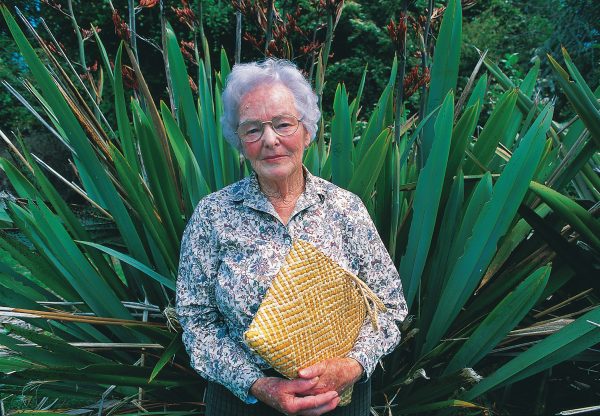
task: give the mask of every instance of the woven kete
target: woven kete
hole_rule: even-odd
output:
[[[367,314],[370,316],[372,324],[377,327],[377,310],[385,311],[385,306],[369,288],[360,279],[344,269],[309,243],[301,240],[295,240],[284,264],[274,278],[249,328],[244,334],[245,342],[276,370],[290,379],[297,377],[298,370],[310,366],[326,359],[337,357],[345,357],[353,347]],[[351,401],[352,385],[342,393],[340,405],[346,405]]]

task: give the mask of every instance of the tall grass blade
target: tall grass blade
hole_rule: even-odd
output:
[[[202,174],[201,170],[194,155],[177,123],[166,104],[161,101],[161,112],[169,140],[179,167],[183,173],[183,177],[190,202],[190,207],[195,207],[199,200],[210,193],[210,189]]]
[[[548,281],[551,268],[547,265],[537,270],[524,281],[498,304],[494,308],[476,328],[469,338],[452,358],[443,374],[449,374],[467,367],[472,367],[484,357],[517,325],[538,301]]]
[[[214,189],[214,179],[209,168],[211,165],[203,141],[204,135],[201,127],[189,82],[189,78],[183,57],[181,53],[179,45],[172,27],[167,23],[166,32],[167,54],[172,77],[173,91],[173,96],[176,108],[183,116],[185,122],[186,130],[190,143],[192,149],[204,176],[208,182],[212,189]]]
[[[215,117],[215,111],[213,98],[211,90],[210,78],[209,74],[205,69],[203,60],[199,64],[199,98],[200,102],[199,109],[199,115],[201,122],[203,137],[204,147],[206,155],[210,155],[211,165],[207,166],[213,168],[209,170],[213,176],[214,189],[221,189],[225,184],[223,169],[223,156],[219,146],[223,146],[223,141],[217,137],[217,127],[216,125],[218,121]]]
[[[73,346],[59,338],[26,329],[17,325],[5,325],[10,333],[15,334],[28,340],[40,346],[45,350],[60,356],[67,357],[71,360],[71,365],[102,364],[110,364],[111,360],[94,353]]]
[[[369,149],[356,168],[347,189],[356,194],[366,203],[372,194],[374,185],[382,170],[385,158],[381,156],[387,154],[392,135],[390,130],[384,130]]]
[[[570,358],[600,342],[600,308],[597,307],[557,332],[544,339],[510,361],[462,395],[465,400],[471,400],[485,393],[508,383],[514,383],[542,371]]]
[[[167,166],[166,157],[163,152],[157,136],[150,121],[142,109],[137,101],[132,101],[132,109],[135,133],[138,138],[140,151],[144,160],[144,165],[148,180],[149,187],[153,197],[163,226],[170,241],[164,243],[176,246],[179,242],[179,236],[183,233],[183,229],[185,225],[180,215],[181,209],[178,198],[175,191],[176,186],[171,180],[170,176],[165,174],[165,167]]]
[[[127,112],[127,108],[123,83],[121,61],[122,63],[122,52],[123,44],[121,43],[117,52],[115,63],[114,90],[115,106],[115,112],[117,123],[121,148],[129,164],[136,171],[141,173],[140,164],[137,156],[136,145],[132,134],[130,122]]]
[[[482,109],[485,103],[485,98],[487,90],[488,78],[487,73],[484,73],[479,79],[474,88],[470,96],[465,108],[468,108],[475,104],[479,104],[478,112],[476,118],[478,120]]]
[[[431,325],[428,329],[424,352],[430,351],[440,340],[475,289],[494,254],[499,240],[506,232],[527,190],[528,183],[533,175],[543,151],[545,134],[550,126],[553,109],[549,106],[544,109],[511,158],[494,187],[492,196],[479,215],[473,229],[472,237],[466,242],[464,254],[460,257],[449,275],[448,282],[444,289]]]
[[[460,50],[462,34],[462,8],[460,0],[449,0],[444,14],[434,51],[432,68],[431,69],[431,81],[425,109],[425,114],[429,114],[432,110],[440,105],[447,95],[450,90],[456,90],[460,57]],[[424,164],[432,150],[434,140],[436,139],[434,128],[435,120],[431,120],[426,126],[424,132],[422,142],[423,162]]]
[[[183,348],[183,344],[181,343],[179,334],[176,334],[173,338],[171,342],[167,347],[154,367],[148,381],[150,384],[165,366],[175,355],[177,353]]]
[[[584,83],[585,87],[569,79],[569,74],[550,56],[548,56],[551,66],[557,74],[557,79],[569,101],[579,116],[590,132],[597,147],[600,147],[600,110],[594,95],[590,90],[588,86]],[[570,65],[570,69],[573,70],[574,66]]]
[[[445,284],[444,275],[444,271],[447,269],[448,257],[454,245],[455,239],[455,235],[460,225],[461,216],[464,200],[464,176],[460,170],[453,181],[443,212],[443,216],[439,228],[435,244],[435,249],[428,264],[428,268],[424,274],[423,278],[427,283],[425,299],[439,299],[442,288]],[[431,317],[423,317],[421,322],[426,322],[430,321]],[[422,307],[423,313],[427,310],[431,311],[431,308]]]
[[[477,118],[481,110],[481,105],[477,102],[471,106],[468,106],[454,127],[452,137],[447,170],[446,169],[445,181],[450,181],[455,174],[461,169],[465,159],[465,151],[476,128],[477,124]]]
[[[356,97],[352,102],[350,106],[351,120],[352,132],[352,136],[354,137],[357,124],[358,115],[360,110],[360,103],[362,96],[366,79],[367,69],[368,65],[366,65],[364,70],[362,76],[357,93]]]
[[[600,224],[592,214],[568,197],[554,190],[536,182],[531,182],[529,188],[539,197],[557,214],[561,217],[577,231],[600,253]]]
[[[517,90],[510,90],[503,94],[494,108],[490,116],[473,147],[472,152],[480,163],[486,166],[490,163],[494,155],[497,146],[509,126],[512,119],[517,98]],[[479,167],[469,160],[465,166],[465,173],[470,174],[474,174],[481,173]]]
[[[347,188],[351,181],[354,174],[353,145],[352,138],[351,116],[349,110],[347,93],[344,85],[341,84],[337,86],[334,102],[334,114],[332,122],[331,142],[330,147],[332,182],[341,187]]]
[[[436,221],[441,193],[443,186],[443,181],[449,153],[454,110],[453,105],[454,94],[449,91],[436,118],[435,129],[436,138],[434,142],[432,157],[426,164],[419,176],[414,201],[414,211],[409,233],[407,250],[400,263],[400,275],[403,280],[403,286],[407,303],[410,307],[415,299],[433,235],[433,231]]]
[[[398,67],[397,57],[395,56],[393,61],[390,75],[387,86],[384,89],[379,99],[363,133],[358,143],[354,152],[354,156],[355,160],[360,160],[376,138],[377,138],[383,129],[392,124],[386,115],[391,112],[392,100],[392,94]]]
[[[508,149],[512,149],[524,116],[528,116],[528,112],[518,111],[513,111],[513,117],[500,142]],[[530,97],[534,90],[540,69],[540,65],[541,61],[536,57],[534,65],[528,72],[524,79],[519,86],[519,90],[528,97]]]
[[[429,412],[446,409],[453,408],[473,409],[482,410],[486,409],[482,407],[473,403],[462,400],[447,400],[445,401],[435,402],[401,409],[401,414],[405,415],[412,414],[421,414],[424,412]]]
[[[108,247],[97,244],[92,242],[78,241],[79,243],[93,247],[122,261],[139,270],[145,274],[171,290],[175,290],[175,284],[172,278],[165,277],[156,272],[146,265],[141,263],[135,259],[123,253],[121,253]]]
[[[51,77],[16,23],[4,6],[2,12],[9,28],[25,60],[42,89],[57,118],[64,133],[75,150],[77,155],[76,162],[88,195],[100,205],[107,208],[113,217],[129,250],[138,259],[144,262],[148,259],[136,229],[110,178],[109,178],[90,145],[85,133],[71,111]],[[93,182],[90,178],[94,178]]]
[[[502,267],[512,254],[528,235],[531,231],[531,226],[524,219],[520,219],[509,231],[503,239],[483,278],[478,290],[488,282]],[[545,204],[540,204],[535,210],[538,215],[544,217],[550,212],[550,208]]]

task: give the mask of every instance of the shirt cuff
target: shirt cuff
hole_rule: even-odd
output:
[[[368,355],[360,351],[352,351],[347,354],[348,359],[349,358],[355,359],[363,368],[363,373],[361,377],[358,381],[358,383],[362,383],[368,380],[375,368],[377,361],[371,364],[371,360],[369,359]]]
[[[258,403],[258,400],[252,395],[248,393],[245,403],[248,404],[254,404]]]
[[[254,404],[258,403],[257,398],[250,393],[250,389],[253,384],[260,378],[265,377],[264,373],[260,370],[253,373],[252,376],[245,379],[245,384],[243,388],[244,395],[239,397],[247,404]]]

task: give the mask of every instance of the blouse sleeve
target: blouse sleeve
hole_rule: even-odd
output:
[[[257,401],[248,391],[257,378],[264,377],[257,365],[253,363],[248,355],[230,336],[223,316],[217,308],[214,289],[218,266],[218,244],[209,222],[198,206],[183,233],[176,291],[176,308],[179,321],[183,329],[182,340],[191,359],[191,365],[198,373],[208,380],[222,384],[238,397],[247,403],[253,403]]]
[[[407,306],[403,295],[401,282],[398,272],[389,255],[368,212],[360,199],[356,196],[357,204],[355,215],[357,220],[352,227],[351,242],[359,259],[359,276],[385,304],[387,311],[378,313],[379,332],[374,329],[370,320],[366,319],[360,331],[356,342],[348,357],[354,358],[363,366],[366,377],[370,377],[374,370],[378,361],[385,355],[390,353],[398,344],[400,340],[400,331],[398,325],[403,321],[407,314]]]

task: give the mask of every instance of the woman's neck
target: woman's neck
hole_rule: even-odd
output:
[[[258,177],[258,180],[261,190],[271,202],[283,205],[294,204],[299,196],[304,191],[305,181],[304,174],[302,168],[298,172],[293,174],[288,177],[274,181],[264,178]]]

